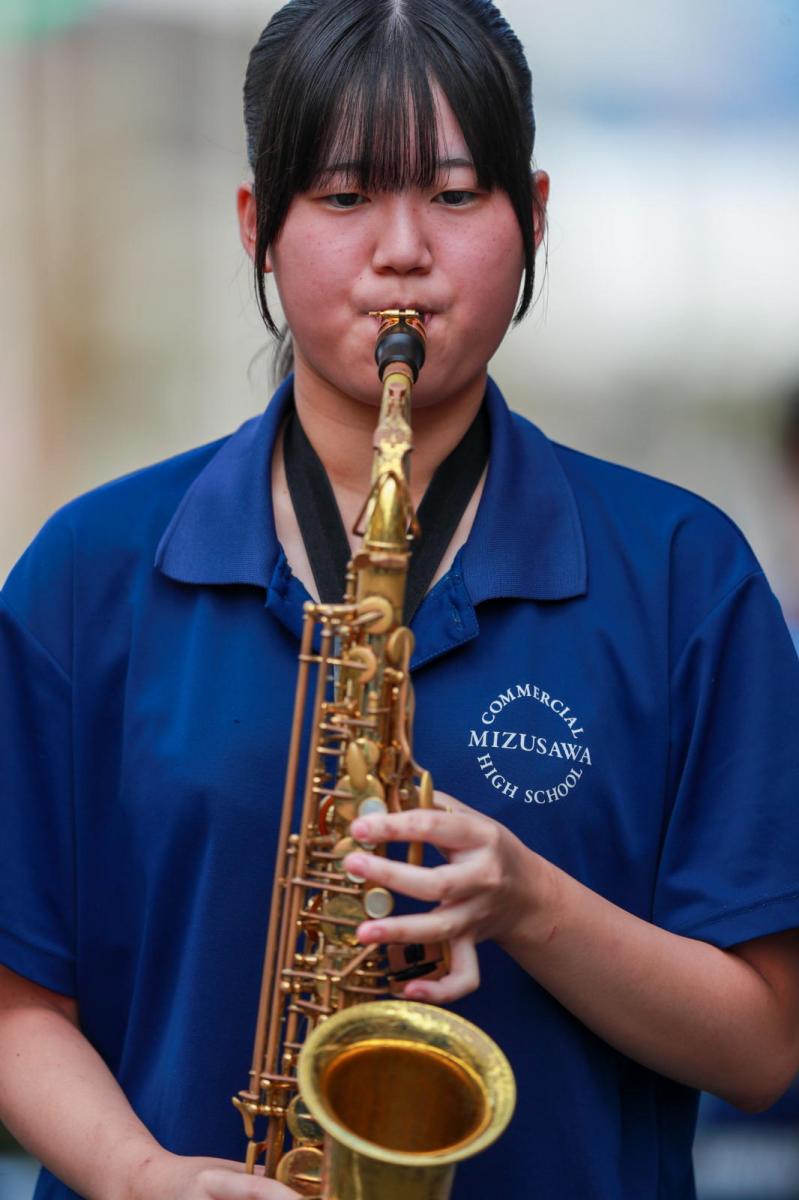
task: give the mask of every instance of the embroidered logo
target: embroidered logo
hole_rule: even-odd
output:
[[[486,779],[494,789],[511,798],[519,797],[525,804],[546,805],[566,798],[579,784],[593,764],[592,753],[579,717],[564,700],[531,682],[516,683],[492,699],[481,715],[477,727],[468,731],[468,748],[475,753],[476,763]]]

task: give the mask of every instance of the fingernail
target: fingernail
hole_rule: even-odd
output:
[[[367,856],[357,853],[352,853],[347,855],[344,861],[344,865],[347,870],[358,873],[362,871],[367,866]]]
[[[357,934],[360,941],[374,940],[378,940],[382,937],[383,931],[381,926],[371,923],[365,923],[358,927]]]
[[[363,838],[368,836],[371,831],[370,822],[365,818],[358,818],[350,826],[350,833],[356,838]]]

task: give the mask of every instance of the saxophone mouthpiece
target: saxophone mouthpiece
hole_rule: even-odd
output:
[[[423,316],[418,310],[406,309],[393,309],[372,312],[368,315],[380,318],[380,323],[375,351],[375,355],[381,382],[389,366],[402,363],[411,369],[414,385],[425,360],[426,334]]]

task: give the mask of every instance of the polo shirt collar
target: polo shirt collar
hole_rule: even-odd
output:
[[[489,378],[486,395],[491,425],[491,449],[484,491],[468,541],[463,550],[463,576],[473,604],[501,597],[541,600],[563,600],[583,594],[587,586],[586,555],[582,528],[573,491],[552,443],[535,425],[510,411],[497,385]]]
[[[242,584],[268,588],[281,552],[275,529],[271,490],[271,461],[273,448],[280,425],[293,396],[293,376],[280,385],[263,414],[246,422],[226,440],[189,487],[165,531],[156,551],[155,564],[165,575],[180,582],[195,584]]]
[[[585,593],[587,580],[584,540],[574,495],[552,444],[533,424],[510,412],[497,386],[489,379],[486,396],[491,426],[491,448],[486,483],[470,537],[458,558],[464,588],[472,605],[497,597],[561,600]],[[293,395],[293,378],[280,385],[263,415],[249,421],[227,439],[190,486],[165,531],[156,552],[155,565],[170,578],[190,584],[246,584],[271,589],[277,573],[285,572],[285,560],[276,536],[271,495],[271,457],[277,433]]]

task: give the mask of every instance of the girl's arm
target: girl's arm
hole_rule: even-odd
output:
[[[296,1193],[275,1182],[244,1175],[242,1166],[222,1160],[183,1157],[166,1152],[138,1119],[105,1063],[79,1030],[75,1001],[43,988],[0,966],[0,1117],[20,1143],[85,1200],[290,1200]]]
[[[776,1101],[799,1070],[799,933],[792,931],[726,950],[666,931],[619,908],[528,848],[502,825],[439,793],[436,801],[447,811],[417,810],[354,822],[353,835],[367,841],[429,841],[450,859],[437,868],[414,867],[375,855],[355,854],[346,859],[347,868],[390,889],[438,904],[430,913],[366,922],[358,929],[361,942],[431,942],[453,939],[452,972],[439,982],[419,981],[406,986],[407,997],[445,1003],[472,991],[478,981],[474,943],[492,937],[549,992],[596,1034],[633,1060],[685,1084],[711,1092],[748,1111],[759,1111]]]
[[[509,932],[503,947],[583,1023],[625,1055],[675,1080],[714,1093],[747,1112],[761,1111],[776,1102],[799,1071],[799,933],[791,931],[746,943],[735,950],[722,950],[704,942],[673,934],[626,912],[589,889],[564,872],[547,864],[552,890],[548,911],[549,933],[538,933],[521,919]],[[527,886],[519,911],[529,911],[534,887]]]

